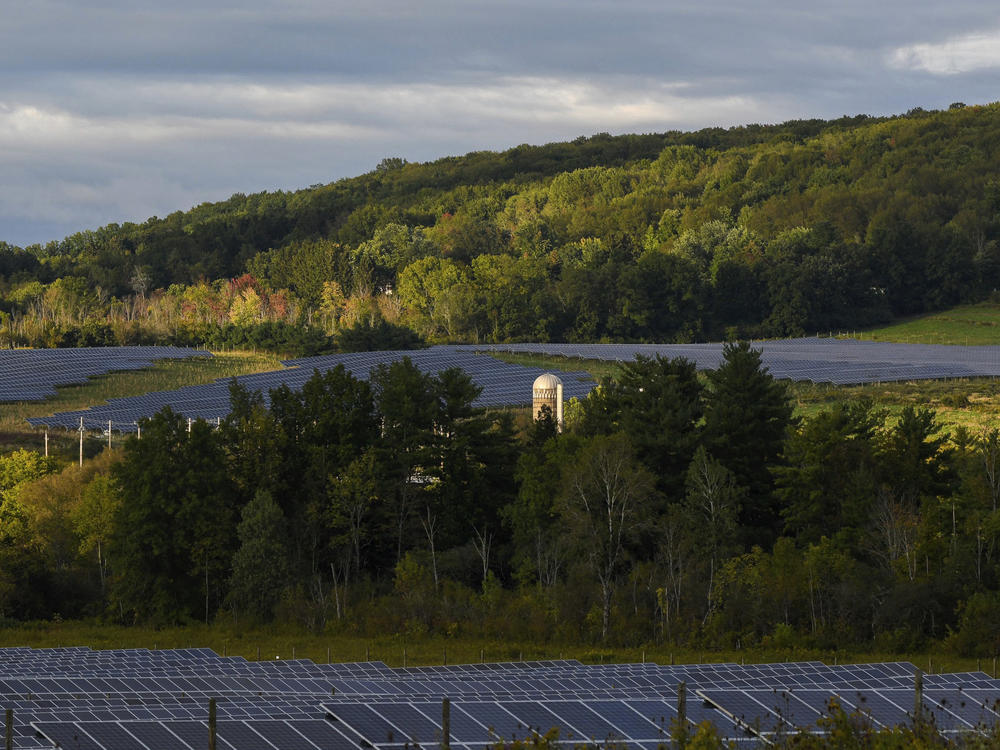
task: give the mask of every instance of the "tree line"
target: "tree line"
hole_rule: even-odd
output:
[[[393,324],[433,341],[589,340],[674,341],[792,335],[854,328],[986,297],[1000,286],[1000,184],[989,166],[996,161],[997,104],[876,119],[863,117],[640,136],[596,136],[568,143],[471,154],[419,165],[389,158],[369,174],[296,192],[244,195],[138,224],[114,225],[29,249],[0,245],[0,345],[70,346],[99,343],[258,341],[277,349],[301,346],[290,333],[260,335],[259,326],[312,327],[328,336],[348,327]]]
[[[986,656],[1000,651],[994,623],[1000,610],[1000,431],[943,433],[932,410],[908,407],[895,419],[872,401],[837,404],[806,419],[795,418],[785,383],[774,381],[748,344],[730,344],[720,368],[701,376],[687,359],[637,359],[581,400],[568,403],[564,432],[544,409],[536,421],[519,412],[474,409],[478,387],[459,369],[428,376],[406,359],[378,367],[365,382],[339,368],[314,375],[302,389],[252,393],[233,385],[231,414],[218,427],[164,411],[143,423],[141,437],[80,466],[59,467],[29,450],[0,457],[0,616],[17,619],[94,616],[127,623],[159,624],[190,621],[283,622],[355,632],[467,633],[493,637],[588,640],[628,644],[656,641],[719,646],[802,645],[831,650],[849,643],[904,651],[943,641],[962,654]]]

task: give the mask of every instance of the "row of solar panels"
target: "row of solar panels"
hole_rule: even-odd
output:
[[[532,382],[545,370],[507,363],[471,352],[457,351],[452,347],[435,347],[425,350],[394,352],[377,352],[337,355],[292,361],[289,369],[242,376],[235,379],[249,390],[262,392],[267,404],[269,392],[282,386],[298,391],[316,371],[325,372],[340,365],[357,378],[368,379],[374,367],[390,364],[406,356],[423,372],[433,374],[456,367],[467,373],[483,391],[474,404],[478,406],[509,406],[530,403]],[[186,417],[214,422],[225,417],[230,412],[229,391],[232,379],[221,379],[211,384],[187,387],[172,391],[150,393],[136,397],[109,400],[107,404],[84,410],[63,412],[49,417],[28,419],[33,425],[77,429],[82,418],[85,429],[106,430],[110,421],[113,431],[134,432],[140,419],[152,416],[166,406]],[[563,372],[565,398],[586,396],[595,384],[592,377],[586,372]]]
[[[454,366],[463,369],[483,389],[476,406],[520,406],[530,402],[531,384],[543,370],[499,361],[482,352],[528,353],[616,361],[631,361],[637,356],[687,357],[701,369],[715,369],[723,360],[723,344],[662,345],[624,344],[511,344],[438,346],[423,350],[350,353],[284,361],[289,369],[243,376],[237,379],[251,391],[260,391],[266,398],[269,391],[283,385],[297,391],[313,373],[341,365],[355,377],[367,379],[373,368],[408,357],[424,372],[434,374]],[[1000,375],[1000,346],[971,347],[897,344],[835,339],[799,339],[755,342],[754,347],[761,350],[763,364],[779,379],[847,384],[967,377],[995,377]],[[106,405],[27,420],[37,426],[78,429],[82,418],[85,429],[97,430],[136,431],[138,422],[167,406],[191,419],[220,420],[229,413],[229,380],[220,380],[215,383],[109,401]],[[584,397],[594,387],[593,379],[585,372],[561,372],[565,398]]]
[[[1000,376],[1000,346],[957,346],[905,344],[825,338],[752,342],[752,347],[761,352],[763,363],[776,378],[820,383],[857,384],[913,380]],[[527,343],[464,347],[478,351],[536,354],[598,360],[631,361],[638,356],[686,357],[703,370],[717,368],[723,361],[723,344],[535,344]]]
[[[441,742],[441,698],[451,697],[450,722],[453,747],[479,750],[497,742],[558,728],[562,738],[650,750],[663,740],[676,717],[678,682],[684,682],[690,691],[687,718],[692,726],[703,719],[713,722],[724,737],[741,746],[755,746],[760,738],[801,728],[813,731],[833,700],[849,711],[859,711],[875,728],[912,722],[914,666],[904,663],[828,666],[818,662],[759,665],[586,665],[570,661],[392,669],[381,663],[318,665],[306,660],[252,662],[203,650],[94,652],[78,649],[0,650],[0,707],[15,709],[15,747],[74,747],[92,750],[203,747],[207,744],[206,706],[210,697],[218,698],[219,747],[233,750],[347,748],[369,747],[390,750]],[[981,673],[926,675],[922,710],[944,734],[983,731],[999,722],[1000,683]],[[290,677],[287,670],[311,672],[316,671],[363,673],[366,677]],[[34,677],[8,678],[5,671],[12,664]],[[137,677],[125,675],[156,671],[157,676]]]
[[[449,707],[449,738],[456,749],[487,747],[557,730],[560,739],[575,744],[651,749],[669,738],[679,719],[677,704],[663,700],[597,700],[452,702]],[[442,703],[430,702],[347,702],[322,704],[323,719],[293,716],[220,719],[218,726],[219,746],[240,750],[293,750],[367,747],[388,750],[439,746],[443,736]],[[715,725],[724,740],[746,747],[759,746],[759,740],[817,729],[834,705],[855,713],[875,729],[909,724],[913,722],[914,696],[911,691],[724,691],[694,690],[685,712],[689,730],[705,720]],[[54,712],[41,712],[29,724],[35,735],[20,732],[20,747],[31,747],[36,740],[47,740],[61,747],[85,750],[125,750],[168,747],[204,747],[207,742],[207,723],[195,716],[158,719],[136,719],[64,714],[62,720],[46,718]],[[987,734],[1000,719],[992,695],[981,695],[976,691],[928,691],[921,702],[922,713],[942,735]],[[186,744],[153,744],[173,735]]]
[[[147,369],[157,360],[212,356],[209,352],[188,348],[149,346],[132,347],[111,347],[68,349],[44,349],[0,350],[0,402],[17,402],[43,400],[56,394],[56,387],[83,384],[91,377],[117,371]]]

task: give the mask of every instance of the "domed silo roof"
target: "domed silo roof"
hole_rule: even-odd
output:
[[[562,380],[555,375],[550,373],[545,373],[536,378],[533,384],[533,391],[555,391],[557,387],[562,384]]]

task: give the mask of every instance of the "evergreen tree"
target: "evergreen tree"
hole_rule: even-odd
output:
[[[648,469],[656,474],[658,487],[668,498],[678,500],[683,496],[684,478],[698,443],[697,425],[703,414],[703,388],[698,379],[695,363],[684,358],[646,357],[639,354],[634,361],[623,364],[617,379],[606,379],[584,401],[584,432],[590,435],[609,434],[620,430],[629,436],[637,456]]]
[[[780,513],[774,498],[771,468],[778,464],[793,412],[786,385],[775,380],[762,364],[760,352],[752,349],[747,342],[725,344],[723,351],[724,362],[719,368],[708,373],[709,391],[706,399],[704,429],[704,443],[710,454],[733,474],[736,485],[745,491],[739,518],[744,543],[748,547],[756,543],[769,549],[781,528]]]

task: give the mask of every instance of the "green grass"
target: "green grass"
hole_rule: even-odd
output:
[[[807,418],[832,407],[836,403],[868,398],[889,411],[890,425],[906,406],[930,408],[936,412],[942,430],[951,431],[961,425],[975,434],[997,425],[1000,415],[1000,380],[985,378],[970,379],[915,381],[847,386],[835,386],[827,384],[790,383],[790,391],[795,401],[796,415]]]
[[[0,453],[20,448],[42,449],[44,442],[43,431],[31,427],[25,420],[29,417],[43,417],[59,412],[82,409],[106,403],[108,399],[136,396],[155,391],[175,390],[184,386],[209,383],[217,379],[282,368],[278,355],[263,353],[238,352],[215,353],[213,358],[193,358],[181,360],[161,360],[149,369],[111,373],[90,379],[86,384],[60,387],[56,395],[44,401],[0,404]],[[60,456],[73,454],[78,440],[76,434],[60,430],[50,431],[50,452]],[[89,438],[89,453],[99,449],[99,444],[105,444],[96,438]]]
[[[488,354],[480,353],[481,356],[489,356],[504,362],[554,371],[584,371],[590,373],[593,381],[599,381],[606,376],[616,377],[620,369],[619,363],[607,361],[559,356],[540,355],[525,353],[492,352]]]
[[[930,672],[953,672],[980,669],[993,673],[993,659],[961,658],[937,651],[905,654],[847,650],[825,651],[806,649],[748,649],[716,650],[684,648],[653,644],[630,647],[607,647],[594,644],[511,642],[469,637],[383,635],[375,638],[334,634],[315,634],[295,628],[283,627],[249,629],[230,626],[204,625],[155,629],[73,621],[26,623],[0,630],[0,647],[14,646],[49,647],[78,645],[97,649],[210,647],[220,654],[263,660],[307,658],[317,662],[338,662],[378,660],[394,667],[426,665],[546,659],[577,659],[586,663],[614,663],[648,661],[663,664],[719,663],[724,662],[768,663],[788,661],[820,660],[831,664],[907,660]]]
[[[925,315],[895,323],[885,327],[846,335],[854,335],[864,340],[910,343],[964,345],[1000,345],[1000,304],[993,302],[984,302],[976,304],[961,306],[942,312]]]

